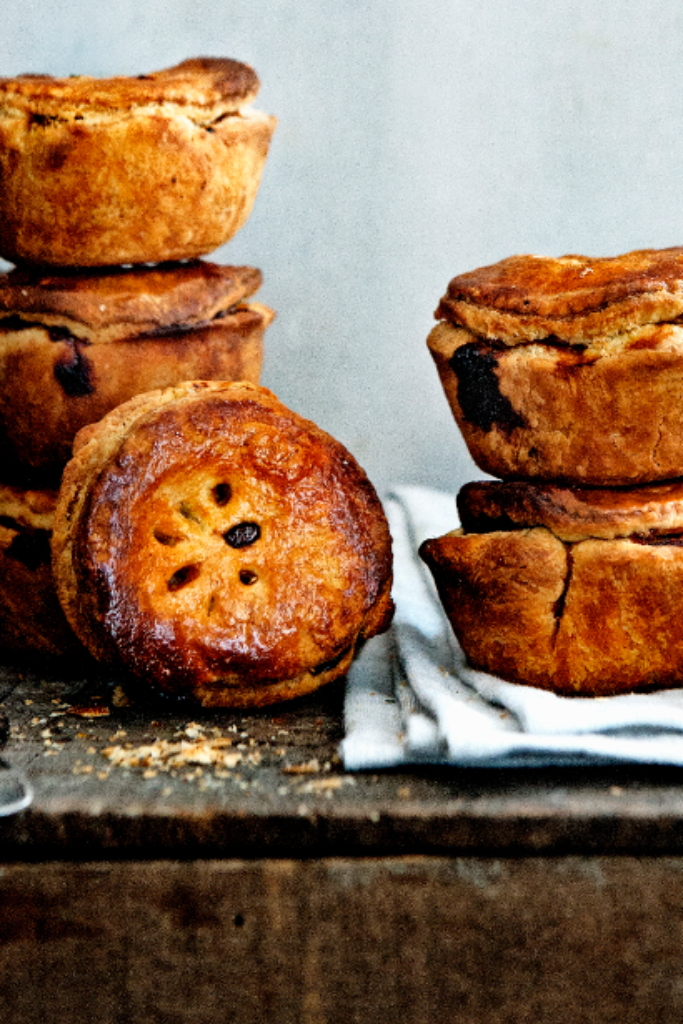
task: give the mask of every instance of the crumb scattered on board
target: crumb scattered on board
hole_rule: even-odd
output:
[[[70,739],[90,740],[84,758],[76,760],[71,770],[73,774],[104,780],[115,770],[132,771],[149,780],[164,772],[183,781],[198,781],[200,788],[231,780],[243,788],[259,787],[258,773],[254,773],[266,754],[271,767],[276,767],[286,778],[286,784],[276,789],[279,796],[289,792],[319,794],[330,798],[345,786],[356,786],[356,778],[331,772],[338,759],[324,760],[304,755],[297,761],[295,751],[279,744],[287,743],[292,734],[291,729],[283,728],[286,719],[272,718],[269,736],[257,739],[233,724],[222,730],[192,721],[178,728],[171,739],[149,738],[149,742],[137,744],[128,741],[126,729],[119,727],[109,735],[107,744],[100,747],[95,721],[89,726],[87,720],[101,720],[110,716],[113,708],[123,708],[132,704],[119,686],[108,700],[92,694],[81,703],[52,700],[53,709],[31,717],[30,726],[38,730],[44,746],[44,757],[56,757]],[[73,718],[83,720],[82,731],[73,734],[66,724]],[[37,710],[33,699],[27,699],[23,702]],[[16,728],[16,739],[27,737]],[[161,727],[161,722],[149,722],[149,727]],[[163,795],[170,795],[172,789],[165,787]],[[316,719],[316,726],[323,726],[323,719]],[[106,761],[90,761],[98,755]]]

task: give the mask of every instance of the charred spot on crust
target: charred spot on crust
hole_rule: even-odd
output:
[[[71,333],[65,326],[57,325],[49,325],[45,327],[51,342],[60,342],[62,341],[74,344],[85,344],[81,340]]]
[[[514,408],[508,398],[501,393],[496,370],[498,359],[494,349],[480,342],[472,341],[458,348],[450,359],[449,363],[458,380],[458,401],[464,417],[470,424],[488,432],[495,426],[507,432],[525,425],[525,421]]]
[[[37,126],[39,127],[43,127],[55,122],[56,118],[53,116],[45,115],[33,112],[29,116],[29,127]]]
[[[10,313],[6,316],[0,316],[0,331],[14,332],[19,331],[45,331],[50,341],[58,342],[62,341],[71,346],[81,359],[85,358],[80,350],[88,344],[83,338],[79,338],[66,327],[56,324],[43,324],[39,321],[30,321],[18,313]],[[59,362],[68,361],[73,361],[68,357],[62,357]]]
[[[82,397],[94,393],[94,373],[92,365],[83,351],[83,343],[71,335],[65,328],[49,328],[50,339],[54,341],[62,341],[66,343],[66,348],[60,353],[55,361],[54,370],[54,376],[66,395],[70,397]]]
[[[57,142],[45,150],[44,161],[44,165],[47,170],[56,172],[60,171],[71,155],[72,151],[72,146],[68,141]],[[58,120],[56,117],[52,120]]]
[[[648,546],[670,546],[683,547],[683,533],[669,534],[664,534],[651,533],[644,535],[631,535],[628,539],[637,544]]]
[[[5,552],[5,556],[21,563],[33,572],[42,565],[49,564],[51,560],[50,531],[41,529],[21,530],[12,540]],[[5,517],[3,517],[3,525],[9,525],[4,522]]]
[[[249,546],[256,542],[261,537],[261,531],[260,527],[257,523],[245,521],[235,525],[228,530],[223,534],[223,538],[230,547],[237,549]]]
[[[209,319],[192,323],[184,322],[178,322],[157,327],[136,335],[137,341],[152,340],[159,337],[181,337],[185,335],[190,335],[194,332],[210,323]]]
[[[20,331],[38,328],[48,330],[47,326],[37,322],[26,320],[18,314],[11,314],[0,319],[0,330],[11,332]]]

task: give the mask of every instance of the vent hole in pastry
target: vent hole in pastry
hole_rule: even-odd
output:
[[[178,591],[198,578],[200,574],[200,566],[197,564],[189,564],[178,569],[167,581],[167,589],[172,592]]]
[[[188,502],[182,502],[179,507],[179,511],[181,516],[190,521],[199,524],[203,522],[195,510],[191,506]]]
[[[237,549],[249,546],[256,542],[261,537],[261,531],[260,527],[257,523],[245,521],[235,525],[228,530],[223,534],[223,538],[230,547]]]
[[[158,529],[155,529],[153,534],[155,539],[161,544],[165,546],[174,547],[184,539],[176,535],[170,534]]]
[[[222,507],[228,504],[232,496],[232,489],[229,483],[220,483],[213,487],[212,493],[215,502],[218,506]]]
[[[240,582],[246,586],[250,586],[256,583],[258,579],[257,573],[251,570],[245,569],[241,569],[239,575]]]

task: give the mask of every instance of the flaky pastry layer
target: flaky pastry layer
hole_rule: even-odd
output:
[[[223,266],[199,262],[103,272],[56,272],[14,271],[0,278],[0,455],[3,477],[26,484],[56,483],[69,457],[75,433],[136,394],[192,379],[243,380],[258,383],[262,365],[264,332],[275,314],[263,304],[244,300],[260,286],[261,274],[256,268]]]
[[[32,75],[0,80],[0,255],[11,262],[67,267],[82,267],[190,259],[208,254],[227,241],[246,222],[258,190],[276,119],[249,106],[260,86],[254,70],[238,62],[216,58],[194,58],[170,69],[146,75],[95,80],[85,76],[63,79]]]
[[[508,680],[568,695],[596,696],[680,686],[683,679],[683,620],[680,613],[680,596],[683,585],[683,548],[679,540],[643,543],[641,539],[590,539],[568,544],[543,527],[469,534],[459,530],[425,542],[419,552],[432,572],[444,608],[456,635],[472,666]]]
[[[457,506],[462,527],[468,533],[482,533],[521,528],[546,527],[564,542],[574,542],[591,538],[600,539],[634,538],[665,542],[667,537],[683,540],[683,480],[631,488],[591,488],[529,483],[520,481],[475,481],[465,484],[457,494]]]
[[[531,255],[517,255],[453,278],[436,311],[436,318],[467,328],[477,335],[511,345],[552,337],[571,343],[583,344],[593,338],[614,336],[650,323],[660,323],[674,320],[683,314],[683,247],[659,250],[640,250],[614,257],[596,258],[572,255],[557,258]]]

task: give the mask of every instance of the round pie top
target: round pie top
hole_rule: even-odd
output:
[[[205,705],[246,706],[267,703],[313,690],[346,670],[359,640],[387,627],[391,614],[391,553],[387,524],[377,496],[362,470],[344,447],[308,421],[287,410],[267,389],[245,384],[192,382],[135,398],[77,436],[75,456],[66,471],[55,518],[54,563],[60,599],[75,632],[96,657],[122,665],[166,691],[192,696]]]
[[[683,314],[683,246],[660,250],[640,250],[614,257],[595,258],[577,255],[567,255],[559,258],[531,255],[517,255],[453,278],[435,313],[436,318],[466,327],[479,335],[511,344],[551,337],[575,343],[597,335],[619,333],[649,323],[669,321]]]
[[[0,113],[8,114],[27,113],[35,117],[79,118],[85,115],[129,111],[154,105],[170,105],[195,111],[203,109],[213,118],[220,109],[234,111],[252,102],[258,92],[260,84],[255,71],[248,65],[228,58],[197,57],[189,59],[171,68],[147,74],[98,78],[85,75],[75,75],[63,78],[36,74],[19,75],[13,78],[0,78]]]

